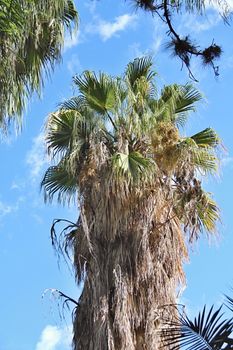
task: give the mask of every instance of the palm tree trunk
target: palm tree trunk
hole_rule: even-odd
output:
[[[75,350],[155,350],[160,348],[160,341],[158,331],[162,312],[170,316],[175,314],[176,295],[178,286],[184,279],[182,267],[182,260],[186,255],[186,251],[179,221],[172,211],[172,202],[169,198],[169,190],[165,185],[158,184],[157,191],[145,189],[137,194],[123,186],[116,193],[108,187],[106,191],[106,180],[90,188],[82,207],[82,222],[74,240],[75,265],[77,273],[80,279],[80,271],[85,269],[84,286],[74,318],[74,337],[73,342]]]

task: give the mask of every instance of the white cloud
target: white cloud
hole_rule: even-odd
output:
[[[10,189],[13,190],[20,190],[21,188],[21,187],[17,182],[13,181]]]
[[[212,8],[216,10],[221,13],[228,12],[233,10],[233,0],[223,0],[225,1],[217,0],[219,1],[213,0],[215,1],[205,1],[205,4],[206,8]]]
[[[154,40],[151,46],[151,49],[153,54],[157,54],[161,47],[162,41],[162,36],[156,36],[158,37],[154,37]]]
[[[73,75],[77,73],[82,70],[82,66],[78,57],[78,55],[74,54],[73,54],[67,63],[67,68],[70,72]]]
[[[81,42],[80,35],[80,31],[77,31],[77,32],[71,35],[70,34],[66,34],[64,40],[64,52],[76,46]]]
[[[151,42],[147,48],[143,48],[143,47],[142,43],[136,42],[132,43],[129,47],[130,55],[130,57],[136,58],[135,57],[149,56],[148,55],[153,57],[156,56],[161,48],[164,35],[164,32],[166,29],[165,25],[157,18],[154,18],[153,21],[152,27],[153,29]]]
[[[98,32],[100,35],[103,41],[105,41],[116,35],[120,32],[125,30],[128,27],[134,24],[138,16],[134,15],[125,14],[114,18],[116,19],[112,22],[108,22],[103,20],[100,20],[98,24],[94,25],[89,28],[89,31],[94,32]]]
[[[6,215],[11,213],[14,209],[14,207],[6,204],[0,201],[0,218],[4,217]]]
[[[91,0],[93,1],[87,2],[83,5],[89,10],[89,12],[93,15],[95,15],[96,10],[97,2],[96,0]]]
[[[33,139],[33,144],[31,150],[27,153],[26,158],[26,162],[28,166],[29,164],[30,170],[30,176],[33,181],[36,181],[41,174],[41,173],[45,166],[46,165],[48,164],[48,160],[45,155],[45,146],[44,135],[42,131],[38,136]]]
[[[7,215],[17,211],[19,210],[19,207],[22,202],[24,202],[25,198],[26,197],[20,196],[16,201],[14,204],[7,204],[1,201],[0,202],[0,219]]]
[[[207,15],[201,18],[192,14],[186,14],[182,17],[181,26],[182,27],[188,29],[192,28],[192,31],[196,33],[207,31],[220,23],[221,17],[219,13],[213,12],[211,13],[207,13]]]
[[[32,218],[40,225],[42,225],[44,222],[43,218],[39,215],[34,213],[33,215],[32,213]]]
[[[55,350],[57,346],[61,340],[61,334],[56,326],[54,326],[48,325],[43,331],[40,339],[36,346],[36,350]]]
[[[164,33],[166,29],[166,26],[162,23],[161,23],[160,19],[156,18],[154,21],[153,26],[153,35],[152,42],[150,46],[150,51],[152,51],[152,55],[156,55],[160,49],[162,44],[162,40],[164,37]]]
[[[62,347],[60,346],[66,347],[70,347],[72,339],[72,328],[71,326],[62,328],[56,327],[58,326],[47,325],[42,332],[39,340],[36,346],[35,350],[57,350]]]
[[[137,42],[132,43],[129,47],[128,47],[130,55],[130,58],[134,59],[136,57],[141,57],[145,55],[146,54],[145,51],[142,51],[141,46],[141,44]]]

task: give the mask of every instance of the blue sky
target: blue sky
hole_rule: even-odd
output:
[[[39,187],[43,172],[48,165],[43,146],[43,126],[47,114],[56,109],[58,103],[73,95],[72,76],[86,69],[98,71],[103,70],[114,75],[122,73],[127,63],[132,59],[143,54],[151,54],[154,59],[154,66],[158,74],[158,87],[174,82],[183,83],[188,81],[187,71],[181,69],[181,64],[164,50],[166,28],[157,19],[140,12],[136,13],[128,1],[116,1],[114,8],[111,0],[77,2],[80,16],[80,26],[77,35],[66,39],[62,64],[57,66],[51,80],[46,82],[42,100],[34,96],[25,114],[23,132],[16,138],[13,132],[8,139],[2,141],[0,149],[1,164],[0,207],[0,266],[1,286],[0,308],[1,312],[0,327],[0,350],[70,350],[70,320],[68,316],[66,322],[60,320],[56,302],[49,293],[42,299],[42,295],[47,288],[57,288],[76,298],[79,292],[72,275],[63,263],[58,269],[56,256],[52,248],[50,238],[50,226],[54,218],[65,218],[75,221],[78,215],[76,207],[68,208],[56,205],[45,205]],[[205,69],[196,60],[193,64],[192,70],[199,80],[198,87],[204,94],[206,98],[205,102],[199,106],[198,112],[191,116],[187,132],[200,130],[210,126],[216,129],[222,139],[227,150],[222,156],[222,164],[218,178],[205,180],[205,187],[215,195],[221,209],[222,221],[218,228],[219,238],[210,242],[204,238],[192,247],[190,254],[190,262],[185,268],[187,275],[187,286],[180,300],[185,303],[192,314],[205,303],[221,302],[221,293],[229,291],[229,285],[233,286],[232,270],[231,266],[233,242],[232,189],[233,165],[232,110],[233,48],[231,44],[232,28],[223,25],[215,9],[209,8],[207,17],[200,19],[185,14],[177,20],[176,25],[182,33],[190,32],[203,44],[210,42],[214,39],[222,44],[224,52],[220,64],[220,76],[216,81],[211,70]]]

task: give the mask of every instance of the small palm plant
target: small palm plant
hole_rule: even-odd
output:
[[[175,350],[183,349],[188,350],[228,350],[233,349],[233,320],[232,316],[226,319],[223,315],[224,315],[223,309],[224,303],[218,309],[214,309],[214,305],[208,309],[205,304],[203,309],[199,312],[197,317],[192,321],[183,310],[176,319],[164,320],[164,325],[163,329],[160,333],[160,335],[163,340],[163,346]],[[232,313],[233,310],[233,298],[226,296],[227,303],[225,304]]]
[[[123,77],[112,77],[100,72],[98,76],[89,70],[73,78],[80,94],[61,104],[58,111],[50,114],[46,126],[46,139],[49,153],[56,163],[46,171],[42,184],[46,201],[52,201],[55,197],[60,202],[76,200],[79,208],[79,217],[76,225],[66,235],[66,242],[73,250],[77,284],[83,282],[83,290],[76,309],[74,321],[74,349],[97,350],[123,350],[156,349],[160,347],[160,336],[155,335],[160,326],[161,314],[167,304],[167,314],[176,316],[175,308],[177,289],[185,280],[182,263],[188,257],[186,242],[192,242],[197,239],[202,231],[212,234],[219,216],[219,211],[210,194],[203,190],[199,176],[215,172],[217,168],[216,148],[219,144],[219,139],[214,130],[209,128],[189,137],[182,136],[181,132],[189,113],[195,110],[195,105],[201,98],[201,94],[189,84],[181,86],[175,84],[166,87],[159,93],[155,84],[155,75],[150,58],[139,58],[129,63]]]

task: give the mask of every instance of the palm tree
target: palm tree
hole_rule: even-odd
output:
[[[77,14],[73,0],[0,0],[0,63],[1,67],[0,74],[0,127],[6,128],[9,122],[12,118],[20,120],[19,118],[24,110],[26,101],[32,94],[35,91],[39,92],[42,85],[44,76],[53,68],[56,62],[60,60],[61,56],[61,51],[64,41],[64,33],[65,27],[70,31],[77,26]]]
[[[49,153],[56,163],[46,171],[42,184],[46,200],[51,202],[54,198],[63,203],[78,199],[79,215],[77,225],[69,226],[70,232],[66,234],[65,251],[70,246],[73,250],[77,284],[83,283],[83,290],[75,312],[73,341],[75,350],[108,350],[122,350],[157,349],[160,345],[160,336],[155,336],[165,305],[167,314],[176,316],[175,306],[178,288],[186,281],[182,265],[188,255],[186,243],[197,239],[202,231],[212,234],[215,230],[215,224],[219,217],[219,211],[210,194],[203,190],[199,175],[216,172],[217,162],[215,152],[219,139],[213,129],[208,128],[189,137],[182,136],[180,132],[190,112],[195,110],[195,103],[201,99],[201,94],[189,84],[182,86],[176,84],[164,87],[159,95],[155,82],[156,73],[152,69],[151,58],[141,58],[129,63],[123,77],[112,77],[100,72],[98,76],[89,70],[73,79],[79,90],[79,95],[61,104],[59,109],[49,116],[46,126],[46,137]]]

